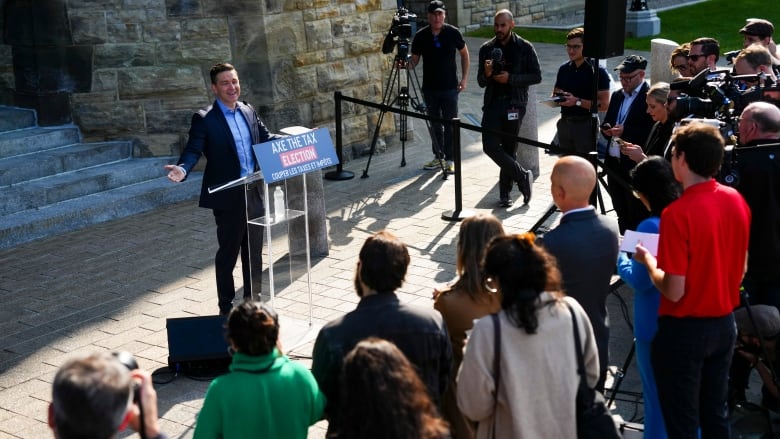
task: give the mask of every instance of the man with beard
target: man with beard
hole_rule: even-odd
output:
[[[537,55],[531,43],[512,32],[514,25],[513,15],[509,10],[504,9],[495,13],[494,26],[495,37],[482,45],[479,52],[478,77],[478,85],[484,88],[482,127],[486,130],[483,134],[483,151],[500,167],[499,188],[499,206],[508,208],[514,203],[509,195],[513,185],[517,184],[522,195],[524,205],[530,201],[533,178],[532,171],[523,168],[516,160],[518,144],[516,139],[525,114],[528,100],[528,86],[541,82],[541,73]]]
[[[319,333],[313,349],[312,371],[322,391],[327,397],[326,416],[329,422],[329,432],[338,431],[342,422],[357,422],[361,420],[346,420],[339,417],[338,403],[339,376],[344,356],[360,341],[368,337],[378,337],[393,342],[415,366],[432,399],[438,403],[445,390],[451,373],[452,351],[448,333],[441,314],[432,308],[413,307],[402,303],[394,291],[402,286],[410,260],[407,246],[389,231],[380,231],[368,238],[361,249],[355,275],[355,290],[361,299],[355,310],[325,325]]]

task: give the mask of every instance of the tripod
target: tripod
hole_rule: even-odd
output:
[[[408,51],[410,43],[398,41],[398,52],[395,56],[390,74],[386,83],[382,101],[382,108],[373,135],[370,148],[369,157],[361,178],[368,178],[368,169],[376,149],[376,144],[387,107],[391,107],[397,104],[400,111],[399,116],[399,134],[402,147],[401,167],[406,166],[405,153],[405,144],[407,138],[408,111],[410,107],[418,112],[427,113],[425,103],[420,98],[420,89],[419,80],[415,71],[408,68],[410,56]],[[429,119],[424,119],[433,144],[437,151],[441,152],[441,148],[434,135]],[[392,90],[396,92],[396,96],[391,98]],[[401,75],[400,70],[404,70],[405,74]],[[441,166],[444,172],[444,165],[443,161]]]

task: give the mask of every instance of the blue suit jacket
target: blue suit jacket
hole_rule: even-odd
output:
[[[597,214],[596,210],[592,210],[573,212],[563,216],[558,226],[540,238],[541,243],[557,260],[563,282],[565,293],[578,301],[587,313],[591,321],[599,351],[600,366],[603,371],[607,366],[608,355],[609,325],[605,300],[609,292],[611,277],[614,272],[618,253],[618,226],[613,218]]]
[[[242,187],[237,187],[209,194],[207,189],[239,178],[241,174],[240,164],[234,140],[230,128],[224,115],[215,101],[212,105],[200,110],[193,115],[187,144],[177,163],[184,167],[188,174],[203,155],[207,159],[200,196],[199,206],[219,210],[237,208],[244,209],[244,196]],[[281,136],[271,134],[261,120],[252,106],[244,102],[237,102],[237,108],[243,115],[249,126],[253,144],[261,143]]]

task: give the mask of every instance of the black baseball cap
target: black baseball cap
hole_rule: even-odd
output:
[[[645,70],[647,66],[647,61],[644,57],[637,55],[628,55],[614,70],[624,73],[630,73],[636,70]]]
[[[434,13],[440,10],[446,12],[446,8],[444,3],[440,0],[434,0],[432,1],[431,1],[428,7],[428,12],[430,13]]]

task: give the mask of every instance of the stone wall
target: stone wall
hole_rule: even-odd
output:
[[[495,12],[501,9],[509,9],[515,17],[516,24],[530,24],[540,20],[579,13],[584,15],[585,0],[443,0],[447,8],[448,22],[465,30],[470,30],[483,26],[492,26]],[[425,19],[427,11],[427,6],[430,0],[407,0],[404,4],[421,19]]]
[[[44,108],[51,97],[65,95],[68,118],[80,127],[86,140],[133,139],[137,156],[178,155],[186,140],[191,113],[213,101],[208,70],[215,62],[232,62],[237,68],[242,82],[242,98],[255,106],[272,132],[289,125],[328,127],[334,132],[333,92],[380,103],[393,56],[381,54],[381,44],[398,6],[394,0],[0,0],[0,18],[4,38],[0,48],[0,103],[20,105],[20,88],[26,87],[33,94],[39,91],[28,73],[19,69],[20,53],[31,53],[30,47],[37,47],[36,59],[26,60],[38,69],[32,77],[39,82],[45,59],[40,53],[55,52],[66,74],[58,74],[53,88],[31,100]],[[484,0],[446,0],[451,23],[463,28],[492,23],[493,12],[506,6],[518,14],[517,22],[528,22],[555,9],[583,6],[584,0],[536,0],[508,1]],[[369,142],[378,112],[353,104],[343,104],[344,145],[355,145],[357,150]],[[46,7],[49,20],[60,20],[55,49],[46,34],[34,31],[42,5]],[[424,23],[428,1],[411,0],[405,3]],[[381,134],[390,134],[395,127],[393,113],[387,113]],[[74,82],[70,71],[80,70]],[[14,61],[18,69],[14,80]],[[30,21],[23,25],[19,17]]]

